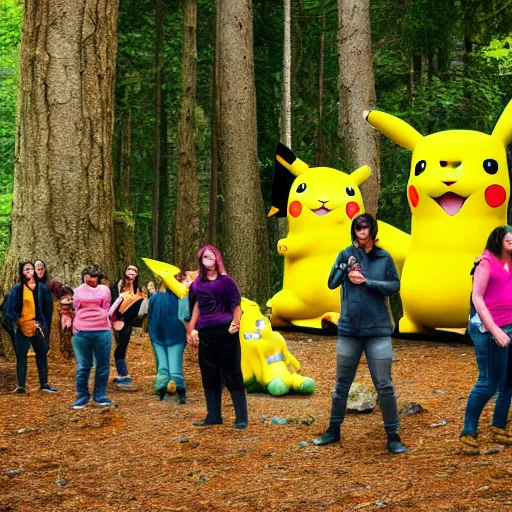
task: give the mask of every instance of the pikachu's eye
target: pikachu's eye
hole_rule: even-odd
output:
[[[348,196],[355,196],[355,191],[354,189],[350,187],[346,187],[346,192]]]
[[[483,167],[486,173],[493,175],[494,173],[495,175],[498,170],[498,164],[496,160],[492,159],[485,159],[483,163]]]
[[[416,165],[414,170],[415,176],[418,176],[425,171],[426,167],[427,164],[425,160],[420,160]]]
[[[307,187],[308,186],[304,183],[300,183],[302,184],[299,184],[296,190],[297,193],[301,193],[305,191]]]

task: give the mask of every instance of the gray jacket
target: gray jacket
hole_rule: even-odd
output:
[[[400,290],[400,281],[392,258],[385,250],[375,247],[367,254],[362,248],[352,245],[340,252],[329,275],[328,288],[334,289],[341,285],[341,313],[338,323],[338,331],[339,335],[359,337],[391,335],[393,330],[391,320],[386,305],[385,297],[393,295]],[[348,261],[352,255],[359,265],[362,273],[366,279],[365,283],[358,285],[353,284],[348,278]]]

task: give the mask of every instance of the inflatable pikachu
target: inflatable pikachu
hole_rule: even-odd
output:
[[[312,379],[299,375],[300,364],[297,360],[289,351],[283,337],[278,333],[273,331],[269,321],[261,312],[258,304],[243,297],[241,303],[242,315],[240,325],[241,363],[245,387],[250,392],[266,391],[275,396],[281,396],[291,391],[306,394],[312,393],[316,387],[316,382]]]
[[[475,257],[483,251],[489,234],[496,226],[507,224],[507,211],[510,192],[509,171],[507,165],[506,146],[512,142],[512,102],[510,102],[498,121],[491,135],[469,130],[450,130],[423,136],[404,121],[386,113],[377,111],[365,112],[366,120],[383,134],[402,147],[412,151],[410,175],[407,187],[407,196],[412,214],[410,249],[403,267],[400,292],[405,314],[398,325],[401,333],[417,333],[436,328],[462,328],[467,326],[471,285],[470,271]]]
[[[352,219],[365,211],[359,186],[372,174],[369,166],[363,166],[349,175],[332,168],[323,167],[311,168],[280,142],[276,149],[274,181],[272,193],[272,208],[268,215],[288,218],[289,233],[287,237],[278,241],[278,251],[284,258],[283,288],[268,301],[267,306],[272,308],[271,322],[273,326],[293,325],[298,327],[318,329],[337,323],[340,310],[340,290],[329,290],[327,284],[329,273],[339,252],[351,244],[350,228]],[[409,236],[384,222],[379,222],[379,246],[390,252],[398,269],[402,266],[409,244]]]

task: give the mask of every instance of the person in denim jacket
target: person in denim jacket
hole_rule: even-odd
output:
[[[479,372],[478,379],[469,396],[466,409],[463,429],[460,438],[462,453],[476,455],[480,453],[477,437],[477,428],[481,413],[487,403],[498,390],[491,430],[496,443],[512,445],[512,433],[506,429],[508,415],[511,403],[512,389],[512,368],[510,347],[510,337],[512,333],[512,226],[501,226],[494,229],[488,237],[485,251],[474,269],[473,288],[468,331],[472,339]]]
[[[398,434],[399,421],[395,388],[391,378],[392,346],[391,336],[393,329],[385,298],[399,292],[400,282],[393,260],[387,252],[375,246],[378,230],[377,222],[370,214],[362,214],[353,219],[351,230],[353,243],[339,254],[329,275],[328,285],[331,290],[341,285],[341,313],[338,324],[336,387],[332,397],[332,405],[329,428],[321,437],[312,441],[316,445],[326,445],[340,440],[340,427],[344,420],[349,389],[354,379],[361,356],[364,350],[372,379],[377,391],[387,437],[387,448],[390,453],[395,454],[406,452],[406,448],[402,443]]]
[[[9,291],[4,308],[4,313],[13,331],[13,339],[16,356],[16,363],[17,386],[14,392],[21,394],[27,393],[25,387],[27,368],[27,355],[31,344],[35,352],[41,391],[52,393],[58,392],[48,384],[48,368],[47,357],[49,332],[53,308],[52,294],[44,284],[36,280],[33,262],[22,262],[19,266],[19,282]]]

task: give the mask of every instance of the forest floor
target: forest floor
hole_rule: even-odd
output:
[[[34,358],[29,359],[28,396],[10,394],[15,386],[15,360],[0,359],[0,511],[154,511],[313,511],[376,510],[481,511],[512,510],[512,448],[492,444],[489,432],[492,408],[487,406],[481,421],[481,438],[486,454],[474,457],[461,455],[458,442],[467,397],[477,375],[472,346],[462,344],[395,340],[394,380],[397,387],[399,407],[410,401],[418,402],[427,412],[401,417],[401,437],[409,449],[405,455],[393,456],[387,454],[380,410],[365,415],[347,414],[340,443],[323,447],[298,444],[318,436],[327,427],[335,372],[335,337],[285,333],[289,347],[302,364],[302,373],[317,380],[317,391],[311,396],[288,396],[248,395],[250,426],[244,432],[233,429],[233,409],[227,391],[224,396],[224,425],[205,428],[194,427],[191,422],[205,417],[205,405],[195,351],[187,347],[183,361],[188,389],[188,404],[179,406],[173,396],[160,401],[153,393],[154,363],[148,336],[136,330],[128,351],[129,366],[137,388],[136,392],[109,391],[109,395],[120,407],[101,410],[91,405],[77,412],[69,408],[74,399],[74,362],[53,354],[50,359],[50,383],[61,391],[55,395],[39,393]],[[372,383],[364,358],[357,373],[356,382]],[[286,424],[271,423],[273,417],[288,419]]]

